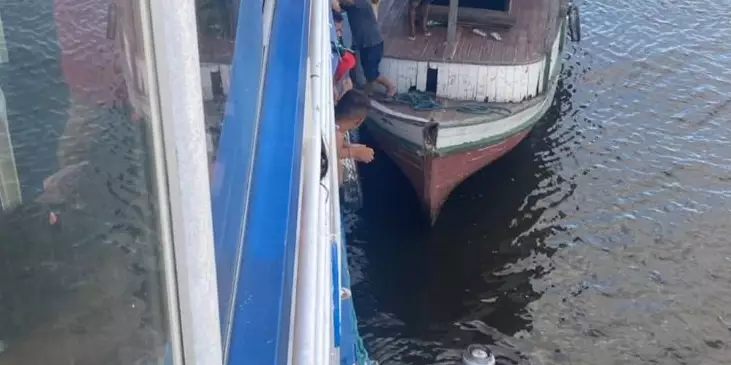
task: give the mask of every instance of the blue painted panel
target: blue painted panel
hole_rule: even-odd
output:
[[[351,297],[342,301],[342,312],[343,314],[341,323],[342,329],[340,352],[340,361],[341,365],[350,365],[354,364],[358,365],[358,359],[357,346],[359,335],[355,314],[353,299],[351,295]],[[341,251],[343,266],[341,273],[341,286],[345,288],[351,289],[350,272],[349,274],[345,235],[343,231],[341,238],[343,243]]]
[[[236,38],[235,51],[232,63],[231,88],[226,107],[215,172],[212,181],[212,203],[220,309],[222,328],[227,329],[230,319],[232,295],[235,282],[235,271],[239,261],[241,246],[243,242],[244,220],[250,183],[249,173],[252,162],[252,150],[256,131],[259,90],[259,76],[261,72],[262,42],[262,14],[258,12],[246,11],[252,8],[262,8],[262,0],[243,0],[240,10],[237,34],[248,35]]]
[[[253,147],[256,133],[259,92],[259,83],[262,61],[262,13],[249,9],[262,9],[262,0],[242,0],[237,27],[237,34],[241,35],[236,40],[232,66],[230,93],[227,103],[214,174],[212,178],[212,208],[220,311],[224,340],[224,344],[228,339],[227,327],[229,327],[233,289],[236,282],[235,273],[240,261],[240,255],[243,242],[244,220],[247,207]]]
[[[334,342],[334,347],[339,347],[341,342],[341,318],[340,281],[340,274],[341,268],[339,265],[339,247],[336,241],[331,244],[332,270],[332,296],[334,312],[333,314]]]
[[[288,345],[294,273],[294,258],[297,234],[300,166],[305,92],[308,31],[309,0],[278,0],[274,15],[256,146],[251,191],[246,221],[242,261],[235,299],[234,314],[228,364],[250,364],[263,365],[286,364],[288,355]]]

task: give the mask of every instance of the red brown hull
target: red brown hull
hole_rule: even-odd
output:
[[[369,130],[376,140],[380,148],[385,151],[407,177],[415,188],[424,210],[428,215],[432,224],[434,224],[444,203],[453,190],[466,179],[476,172],[502,156],[511,150],[523,140],[531,129],[518,132],[492,144],[467,150],[459,151],[450,154],[438,156],[420,156],[415,150],[407,148],[401,141],[379,128],[370,128]]]

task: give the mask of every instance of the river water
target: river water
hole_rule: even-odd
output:
[[[383,364],[455,364],[469,343],[489,344],[503,364],[724,364],[731,356],[731,260],[729,212],[731,205],[731,151],[727,113],[731,112],[729,21],[730,1],[599,0],[582,4],[584,41],[569,48],[555,104],[524,144],[456,189],[433,230],[423,226],[414,192],[392,163],[381,153],[374,164],[361,167],[365,203],[359,212],[350,216],[350,257],[356,304],[367,348]],[[63,0],[0,0],[0,9],[10,62],[0,64],[0,85],[7,101],[7,114],[24,196],[35,197],[43,191],[44,179],[65,167],[82,167],[81,188],[66,195],[65,211],[27,198],[23,208],[0,217],[0,364],[152,364],[161,358],[168,338],[153,186],[149,173],[144,124],[118,107],[92,108],[68,86],[84,84],[87,73],[111,74],[109,86],[92,94],[117,94],[116,67],[107,32],[105,1],[87,0],[76,10],[87,15],[76,27],[96,36],[89,43],[96,51],[74,58],[76,44],[59,45],[57,32],[65,14],[52,9]],[[70,82],[62,67],[61,53],[70,54],[66,72],[77,62],[89,64]],[[70,119],[80,123],[69,128]]]
[[[731,359],[731,222],[729,211],[731,207],[731,71],[730,23],[723,15],[731,11],[731,1],[655,0],[645,1],[599,0],[581,3],[584,41],[569,47],[555,105],[525,141],[511,153],[474,176],[452,194],[436,226],[429,231],[420,219],[414,192],[390,160],[381,153],[374,164],[362,167],[364,207],[349,219],[351,227],[350,256],[356,302],[363,337],[372,357],[382,364],[456,364],[464,348],[473,343],[486,343],[496,352],[499,364],[723,364]]]

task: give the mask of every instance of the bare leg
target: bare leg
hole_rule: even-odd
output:
[[[377,79],[375,81],[380,84],[384,87],[386,88],[386,95],[387,97],[391,97],[395,95],[396,93],[396,87],[389,79],[382,75],[379,75]]]
[[[412,2],[414,1],[409,0],[408,17],[410,28],[410,34],[409,39],[411,40],[415,40],[416,36],[416,16],[418,6],[417,6]]]
[[[423,1],[419,8],[422,18],[421,25],[425,36],[430,36],[431,34],[428,29],[428,18],[430,5],[428,1]]]

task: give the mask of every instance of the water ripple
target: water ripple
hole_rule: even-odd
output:
[[[512,364],[614,364],[725,363],[731,355],[730,327],[731,277],[728,213],[731,208],[731,126],[728,115],[731,110],[731,47],[726,40],[731,24],[724,16],[731,8],[731,0],[710,2],[697,0],[603,1],[581,2],[585,40],[573,45],[566,59],[555,106],[522,146],[464,184],[445,207],[443,223],[427,234],[423,227],[404,220],[383,226],[376,213],[364,212],[352,235],[360,238],[357,269],[365,275],[356,296],[368,345],[383,364],[453,364],[459,360],[459,351],[475,341],[488,344],[501,356],[499,361]],[[385,287],[390,285],[401,285],[398,293]],[[370,199],[366,175],[365,198]]]

